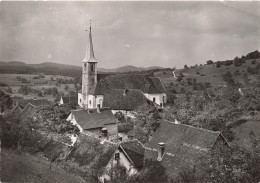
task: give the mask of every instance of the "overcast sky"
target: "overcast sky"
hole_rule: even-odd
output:
[[[111,68],[128,65],[141,66],[145,67],[152,66],[173,67],[182,68],[184,64],[191,65],[203,63],[210,59],[214,61],[230,59],[255,50],[260,50],[260,2],[0,2],[0,61],[22,61],[28,63],[54,62],[75,65],[80,65],[85,56],[88,32],[84,31],[89,28],[89,19],[92,19],[92,31],[95,56],[98,61],[98,67]]]

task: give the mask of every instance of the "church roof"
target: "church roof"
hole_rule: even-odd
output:
[[[83,58],[83,62],[92,62],[96,63],[97,61],[94,55],[94,52],[92,38],[91,27],[90,25],[89,34],[89,38],[87,46],[86,55],[84,59]]]
[[[117,121],[116,117],[112,114],[111,110],[110,110],[107,108],[102,108],[104,109],[100,109],[100,113],[97,112],[97,110],[92,110],[86,111],[88,110],[79,110],[71,111],[76,121],[83,129],[87,129],[100,128],[104,127],[104,125],[109,124],[115,124]]]
[[[91,94],[96,95],[105,94],[110,91],[114,89],[137,89],[144,93],[155,94],[162,93],[166,93],[166,91],[160,79],[156,77],[148,77],[147,75],[139,74],[120,74],[116,75],[112,75],[105,78],[99,81]]]
[[[109,108],[115,110],[121,109],[119,110],[133,110],[142,105],[147,103],[147,100],[143,93],[139,90],[127,89],[114,89],[109,92],[105,94],[104,99],[103,105],[107,107],[111,107]]]

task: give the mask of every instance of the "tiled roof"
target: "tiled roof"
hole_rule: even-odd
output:
[[[18,103],[21,107],[22,108],[23,108],[29,103],[30,103],[35,106],[45,105],[49,105],[51,102],[47,100],[43,99],[36,99],[38,100],[30,99],[21,99],[23,100],[19,100]]]
[[[114,89],[138,89],[142,91],[144,93],[151,93],[149,94],[156,93],[166,93],[166,91],[162,84],[160,79],[159,78],[151,77],[146,76],[148,75],[136,74],[119,74],[117,75],[112,75],[105,78],[99,81],[91,94],[97,95],[101,94],[105,94],[110,91]]]
[[[104,109],[100,109],[100,113],[97,112],[97,110],[89,110],[89,112],[86,110],[79,110],[71,111],[77,123],[84,129],[102,128],[106,124],[115,124],[117,120],[116,118],[108,108],[102,108]]]
[[[65,104],[66,104],[70,102],[77,102],[78,101],[78,97],[62,97],[64,105]]]
[[[163,167],[165,167],[166,171],[167,174],[169,179],[175,179],[179,174],[181,172],[188,167],[189,167],[195,164],[198,159],[199,158],[203,156],[205,152],[199,152],[195,150],[193,150],[189,148],[190,149],[182,149],[182,151],[177,154],[173,155],[171,154],[167,154],[167,153],[163,155],[163,159],[160,162]],[[156,150],[152,150],[146,149],[145,151],[145,155],[144,157],[145,161],[150,160],[155,161],[159,161],[157,160],[158,156],[158,152]]]
[[[112,109],[117,110],[117,109],[124,110],[132,110],[137,108],[137,107],[147,103],[147,99],[146,98],[140,90],[134,90],[130,89],[126,90],[120,89],[114,89],[104,95],[104,101],[103,105]],[[125,96],[124,94],[125,92]]]
[[[140,142],[136,140],[132,140],[134,141],[129,141],[121,143],[120,146],[120,147],[134,165],[137,169],[138,168],[143,166],[144,158],[144,154],[145,150],[141,143]]]
[[[32,118],[36,111],[36,106],[35,106],[30,103],[28,103],[22,111],[21,114],[23,119],[24,118]]]
[[[193,149],[202,150],[204,151],[212,148],[218,137],[221,133],[203,129],[198,128],[187,125],[177,124],[172,123],[174,122],[170,122],[162,120],[160,126],[158,130],[153,136],[151,140],[145,145],[148,147],[153,148],[157,148],[158,144],[158,143],[162,142],[166,144],[166,148],[165,151],[174,154],[179,151],[179,148],[188,147]]]
[[[99,139],[94,138],[86,135],[81,134],[78,138],[77,144],[74,149],[71,153],[68,158],[73,160],[80,164],[80,166],[90,166],[96,164],[94,163],[98,163],[99,164],[94,165],[101,168],[106,166],[115,152],[118,146],[115,144],[111,143],[107,143],[101,144]]]

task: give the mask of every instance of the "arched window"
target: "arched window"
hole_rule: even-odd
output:
[[[163,96],[162,101],[164,105],[165,102],[165,96]]]
[[[95,70],[95,65],[93,64],[91,64],[91,71],[94,72]]]
[[[91,99],[89,102],[90,106],[91,104]]]
[[[80,102],[81,104],[81,100],[80,98]]]

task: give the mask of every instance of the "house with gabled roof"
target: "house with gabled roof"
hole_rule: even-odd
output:
[[[93,109],[112,106],[115,107],[115,104],[121,102],[117,96],[120,92],[119,90],[131,90],[132,95],[134,90],[136,90],[134,97],[140,97],[139,94],[143,95],[146,99],[151,101],[160,106],[163,107],[167,100],[167,93],[160,79],[156,77],[150,77],[146,75],[138,74],[121,74],[108,76],[104,78],[99,81],[97,79],[97,59],[95,58],[92,37],[92,30],[90,25],[89,31],[89,35],[87,48],[86,55],[82,62],[82,89],[78,93],[78,103],[80,107],[89,109]],[[116,101],[111,104],[104,101],[111,101],[111,97],[113,97],[113,95],[108,96],[109,99],[106,99],[107,94],[108,95],[112,93],[116,94],[112,100]],[[117,108],[126,106],[122,105],[117,105],[116,109]],[[104,105],[106,102],[106,106]]]
[[[88,133],[93,135],[94,136],[101,136],[103,127],[107,132],[108,136],[111,136],[117,134],[117,119],[113,114],[109,108],[105,108],[99,109],[99,107],[96,111],[96,109],[83,110],[85,109],[74,110],[73,109],[67,119],[67,121],[69,121],[73,124],[77,126],[80,130],[81,133]]]
[[[130,176],[135,174],[139,172],[143,166],[145,150],[142,144],[137,140],[130,140],[132,141],[123,142],[119,144],[113,155],[109,161],[108,162],[104,169],[104,171],[99,178],[100,182],[105,182],[111,179],[109,172],[112,167],[116,167],[118,165],[123,166],[126,170],[127,175]]]
[[[31,99],[25,100],[23,99],[18,101],[18,105],[22,108],[22,110],[21,114],[23,118],[28,117],[33,117],[33,115],[34,115],[36,111],[36,107],[46,105],[50,105],[51,103],[50,101],[43,99]]]
[[[182,124],[177,124],[174,122],[162,120],[160,124],[160,127],[157,132],[154,133],[152,139],[147,143],[143,145],[146,147],[145,156],[145,160],[149,160],[158,161],[166,168],[166,172],[170,179],[175,177],[181,172],[183,167],[188,167],[194,165],[198,159],[202,157],[213,149],[221,147],[230,147],[227,141],[220,131],[213,131]]]

